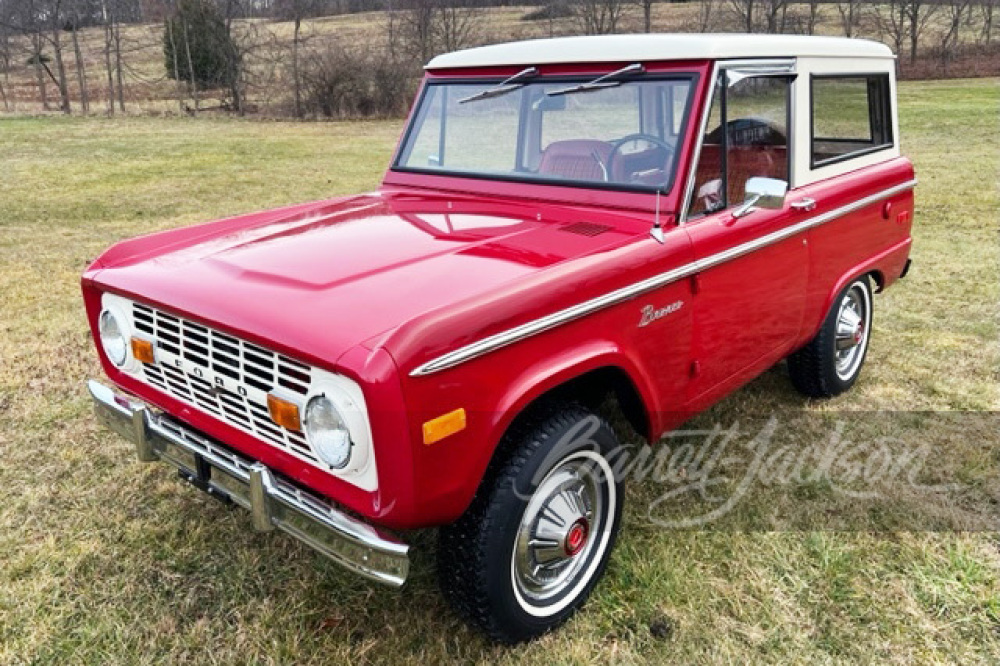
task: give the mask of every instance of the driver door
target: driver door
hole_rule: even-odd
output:
[[[788,141],[792,76],[735,75],[722,69],[696,172],[695,184],[685,226],[696,258],[708,266],[693,278],[694,302],[693,358],[688,399],[693,408],[709,404],[779,361],[792,349],[801,326],[808,270],[808,251],[805,233],[783,237],[803,216],[785,203],[781,209],[756,208],[738,218],[734,214],[743,202],[747,180],[756,176],[789,182],[790,145]]]

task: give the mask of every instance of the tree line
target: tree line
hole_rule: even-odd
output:
[[[485,8],[508,5],[502,0],[0,0],[0,103],[6,111],[15,106],[11,90],[19,80],[19,95],[30,94],[43,109],[74,113],[123,113],[148,91],[169,89],[178,111],[193,114],[214,110],[243,114],[265,109],[273,115],[340,117],[392,116],[406,112],[422,64],[438,53],[511,38],[494,30]],[[956,53],[968,46],[990,48],[994,37],[994,16],[1000,0],[771,0],[690,0],[686,30],[813,34],[820,32],[879,38],[914,65],[924,51],[938,59],[945,73]],[[522,17],[527,35],[600,34],[654,29],[655,0],[550,0],[530,5]],[[359,43],[347,43],[309,28],[316,19],[335,15],[376,11],[377,26]],[[150,49],[162,51],[162,70],[146,67]]]

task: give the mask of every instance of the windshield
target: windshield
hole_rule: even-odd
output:
[[[394,167],[400,170],[561,184],[611,187],[616,189],[667,190],[673,184],[678,147],[688,122],[693,76],[649,77],[598,83],[591,78],[535,78],[534,70],[526,70],[515,77],[475,83],[454,81],[428,83],[417,105]]]

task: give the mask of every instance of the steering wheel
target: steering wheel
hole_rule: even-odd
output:
[[[780,146],[787,145],[787,137],[780,127],[771,121],[761,118],[750,117],[728,120],[726,128],[731,146]],[[706,135],[705,142],[712,144],[721,144],[723,129],[720,125]]]
[[[615,159],[621,154],[621,149],[630,142],[645,141],[655,146],[658,153],[662,151],[662,159],[657,158],[656,153],[650,157],[646,157],[644,161],[648,160],[652,169],[663,169],[674,153],[674,148],[663,140],[655,136],[642,133],[635,133],[626,136],[614,142],[611,150],[607,158],[607,172],[609,176],[608,180],[613,179]]]

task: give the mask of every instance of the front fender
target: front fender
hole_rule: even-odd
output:
[[[404,377],[405,392],[410,400],[411,440],[414,451],[413,479],[416,486],[416,503],[421,508],[410,527],[424,527],[450,523],[463,514],[470,504],[507,429],[526,408],[548,392],[590,371],[610,367],[624,372],[645,405],[647,413],[651,413],[653,387],[649,378],[612,340],[592,339],[567,349],[555,349],[537,339],[469,362],[452,369],[422,377]],[[421,427],[425,421],[462,407],[468,414],[466,429],[431,445],[423,444]]]
[[[529,406],[547,393],[575,379],[595,370],[610,368],[624,372],[644,404],[645,432],[652,432],[649,414],[655,393],[650,378],[620,348],[617,343],[609,340],[596,340],[547,358],[542,359],[524,368],[515,376],[498,403],[497,417],[492,425],[490,441],[494,443],[494,449],[515,419]]]

